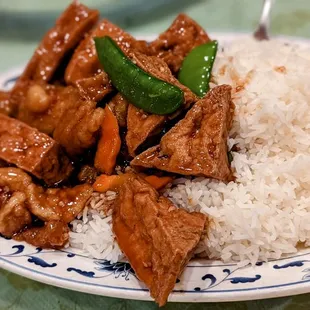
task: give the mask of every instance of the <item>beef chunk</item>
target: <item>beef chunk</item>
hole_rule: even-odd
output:
[[[11,237],[15,234],[21,231],[26,226],[30,224],[32,219],[31,220],[31,215],[26,206],[25,200],[26,200],[25,194],[18,192],[14,192],[8,200],[0,204],[0,233],[7,237]]]
[[[158,128],[160,128],[164,123],[167,117],[162,115],[155,115],[149,114],[141,110],[130,104],[128,109],[127,122],[128,131],[127,132],[126,141],[128,149],[130,155],[134,157],[136,149]]]
[[[69,239],[69,229],[67,224],[60,221],[51,221],[45,223],[43,227],[36,227],[30,228],[22,232],[13,238],[19,241],[24,241],[37,247],[44,248],[52,248],[59,249],[64,247],[68,243]]]
[[[20,86],[20,94],[22,93],[18,106],[17,118],[22,121],[44,133],[51,135],[55,129],[61,117],[68,107],[73,103],[80,100],[80,96],[78,92],[75,88],[71,87],[54,86],[54,85],[38,83],[37,82],[25,81]]]
[[[42,132],[53,136],[55,140],[61,144],[65,148],[69,155],[74,156],[82,153],[96,142],[97,133],[103,120],[103,109],[99,108],[97,110],[95,101],[85,101],[81,96],[78,90],[72,86],[65,87],[46,84],[40,84],[33,82],[24,82],[24,95],[19,104],[17,118]],[[39,109],[45,105],[45,109]]]
[[[159,128],[168,118],[168,116],[151,115],[132,106],[131,105],[128,111],[127,122],[128,131],[127,132],[126,141],[130,155],[135,156],[135,150],[151,135],[154,130]],[[166,63],[159,58],[147,56],[143,54],[135,52],[128,55],[135,63],[145,71],[158,78],[179,87],[184,93],[184,98],[185,102],[182,108],[186,108],[192,105],[198,98],[186,87],[179,82],[172,74]]]
[[[13,107],[11,103],[10,102],[10,92],[1,91],[0,89],[0,113],[2,114],[9,115],[13,114]]]
[[[149,48],[152,54],[163,59],[166,62],[173,73],[177,73],[179,70],[183,61],[184,57],[195,47],[208,42],[210,39],[206,33],[201,26],[200,26],[193,20],[185,14],[179,14],[170,27],[155,40],[156,41],[151,42]]]
[[[37,177],[44,180],[48,184],[53,184],[61,181],[67,178],[70,174],[72,170],[72,166],[69,160],[63,152],[60,146],[55,140],[33,128],[15,119],[10,118],[4,115],[0,114],[0,158],[25,170]]]
[[[57,188],[44,190],[44,189],[31,183],[27,188],[27,195],[29,207],[28,207],[31,212],[43,221],[61,221],[67,223],[71,222],[84,208],[92,193],[92,187],[87,184],[79,185],[72,188]]]
[[[99,73],[90,77],[78,80],[76,83],[77,88],[79,89],[80,93],[85,99],[95,101],[97,102],[104,98],[107,95],[111,93],[114,89],[108,76],[105,72],[104,73],[103,71]]]
[[[112,111],[116,117],[119,125],[121,127],[126,127],[127,123],[127,114],[129,103],[119,92],[117,95],[115,95],[109,103],[109,105]]]
[[[95,181],[98,175],[98,172],[96,168],[92,166],[86,165],[84,165],[81,169],[78,175],[78,180],[82,183],[93,184]]]
[[[149,149],[137,156],[130,164],[134,166],[153,168],[185,175],[204,176],[226,181],[232,180],[232,176],[227,157],[227,138],[231,123],[233,112],[233,104],[231,100],[231,87],[227,85],[222,85],[214,88],[202,99],[196,103],[186,116],[163,137],[159,145]]]
[[[100,108],[96,108],[96,103],[92,101],[80,101],[72,101],[71,103],[61,117],[53,133],[53,138],[63,146],[69,155],[74,156],[81,154],[95,144],[97,140],[97,134],[103,121],[104,114],[104,110]]]
[[[204,230],[206,220],[206,216],[200,213],[189,213],[182,209],[177,209],[170,200],[158,194],[150,185],[138,176],[132,175],[124,184],[120,189],[118,198],[115,204],[113,212],[113,228],[118,244],[127,257],[131,265],[140,279],[149,287],[151,295],[156,301],[161,306],[165,304],[170,293],[173,289],[177,279],[194,253],[193,252],[199,241]]]
[[[58,19],[54,27],[50,29],[41,42],[21,77],[21,79],[28,79],[47,82],[50,81],[61,62],[66,55],[77,46],[78,42],[82,40],[85,35],[96,23],[100,13],[96,10],[90,10],[85,6],[76,1],[74,1],[62,14]]]
[[[11,237],[23,229],[31,223],[31,215],[27,208],[25,189],[31,182],[31,178],[25,173],[19,169],[15,168],[0,168],[0,233],[7,237]]]
[[[142,52],[147,52],[147,45],[145,41],[137,41],[129,34],[107,20],[102,20],[90,35],[84,39],[76,50],[66,70],[65,79],[68,84],[77,84],[82,93],[92,100],[98,101],[104,98],[104,96],[114,89],[108,79],[106,79],[106,75],[100,75],[103,71],[102,67],[99,62],[97,55],[93,38],[98,37],[109,36],[114,39],[126,54],[130,49],[135,49]]]
[[[9,237],[25,228],[25,226],[31,226],[31,213],[46,222],[44,228],[32,228],[25,231],[18,236],[19,240],[24,240],[32,244],[37,246],[57,248],[62,246],[68,241],[68,230],[67,223],[71,222],[84,208],[92,193],[92,187],[86,184],[77,186],[72,188],[50,189],[45,190],[41,187],[34,184],[29,176],[24,172],[17,168],[0,168],[0,233]]]

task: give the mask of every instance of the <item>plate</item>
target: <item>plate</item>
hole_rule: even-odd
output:
[[[294,255],[284,258],[241,268],[236,264],[225,264],[219,261],[199,260],[191,261],[178,281],[168,301],[189,302],[221,302],[259,299],[293,295],[310,292],[310,248],[299,251]],[[55,286],[88,293],[121,298],[144,300],[150,300],[148,289],[138,280],[129,264],[125,262],[121,262],[113,264],[107,261],[88,258],[84,256],[79,252],[69,248],[61,251],[49,250],[43,250],[24,243],[0,237],[0,267],[9,271],[31,279]],[[10,88],[22,70],[17,68],[4,74],[0,75],[0,88]],[[246,34],[215,34],[210,35],[218,39],[220,44],[224,44],[236,38],[243,38]],[[310,46],[310,41],[296,38],[280,37],[284,41],[297,43]],[[153,36],[140,38],[143,39],[152,40]]]

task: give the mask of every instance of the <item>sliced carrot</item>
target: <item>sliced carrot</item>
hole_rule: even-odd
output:
[[[119,128],[118,123],[116,118],[111,110],[108,105],[105,107],[105,111],[103,123],[101,127],[101,137],[99,141],[95,157],[95,161],[94,166],[101,172],[109,175],[113,172],[116,163],[116,159],[121,147],[121,141],[119,133]]]
[[[126,181],[129,176],[130,175],[125,174],[121,175],[110,175],[112,176],[102,174],[98,177],[93,185],[93,189],[98,192],[106,192],[110,190],[112,191],[116,190]]]
[[[117,189],[125,183],[132,174],[112,175],[107,175],[103,174],[98,177],[93,185],[93,189],[98,192],[106,192],[110,190],[113,191],[117,191]],[[173,177],[158,177],[153,175],[149,176],[141,175],[140,173],[140,176],[157,190],[158,190],[164,187],[169,183],[173,181]]]
[[[173,178],[171,177],[158,177],[154,175],[149,175],[151,176],[146,176],[144,177],[145,181],[146,181],[150,184],[157,190],[164,188],[165,186],[173,181]]]

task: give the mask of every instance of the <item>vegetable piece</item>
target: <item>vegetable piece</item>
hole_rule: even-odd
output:
[[[112,191],[116,191],[119,187],[123,185],[123,183],[133,174],[127,173],[129,174],[113,175],[107,175],[103,174],[96,178],[96,180],[94,184],[93,183],[93,188],[95,191],[104,193],[110,190]],[[153,175],[149,176],[143,175],[139,175],[143,178],[151,185],[157,190],[161,189],[173,181],[173,177],[158,177]]]
[[[129,175],[130,174],[115,175],[111,175],[111,176],[103,174],[98,177],[93,185],[93,189],[98,192],[106,192],[110,190],[112,191],[117,190],[117,188],[121,186],[127,179]]]
[[[145,181],[147,181],[151,186],[157,190],[159,190],[165,187],[165,186],[173,181],[173,178],[171,177],[158,177],[154,175],[152,175],[144,177]]]
[[[95,157],[95,167],[100,171],[109,175],[112,173],[116,163],[116,159],[121,147],[121,141],[119,133],[119,128],[118,123],[116,118],[110,109],[108,105],[105,108],[105,112],[102,126],[101,128],[102,132],[101,137],[98,144],[97,151]]]
[[[184,103],[184,95],[181,89],[173,85],[159,79],[147,73],[136,65],[127,57],[125,55],[115,42],[110,37],[106,36],[101,38],[94,38],[98,57],[104,69],[108,74],[113,84],[122,95],[130,102],[137,107],[149,113],[161,115],[169,114],[174,112]]]
[[[193,91],[198,96],[202,97],[208,92],[209,88],[209,83],[212,69],[216,55],[218,46],[218,41],[212,41],[205,44],[200,45],[193,49],[185,58],[182,64],[178,77],[179,81]]]

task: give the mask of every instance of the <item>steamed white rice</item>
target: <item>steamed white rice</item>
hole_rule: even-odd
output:
[[[284,255],[296,252],[298,243],[310,244],[310,50],[291,45],[286,45],[277,41],[257,42],[249,39],[232,43],[217,55],[213,71],[213,84],[228,84],[233,86],[233,99],[236,109],[233,125],[228,143],[230,148],[234,145],[238,146],[238,152],[233,152],[232,166],[235,172],[236,181],[226,184],[213,180],[200,178],[175,180],[176,186],[166,191],[166,195],[179,206],[191,210],[199,210],[209,215],[210,223],[207,237],[201,242],[198,251],[206,251],[210,258],[246,263],[254,263],[260,260],[277,259]],[[122,255],[114,239],[111,229],[111,216],[95,207],[96,204],[105,205],[109,196],[96,193],[81,217],[73,222],[73,228],[69,238],[71,246],[81,248],[89,255],[99,258],[118,260]],[[110,200],[114,197],[111,193]]]

